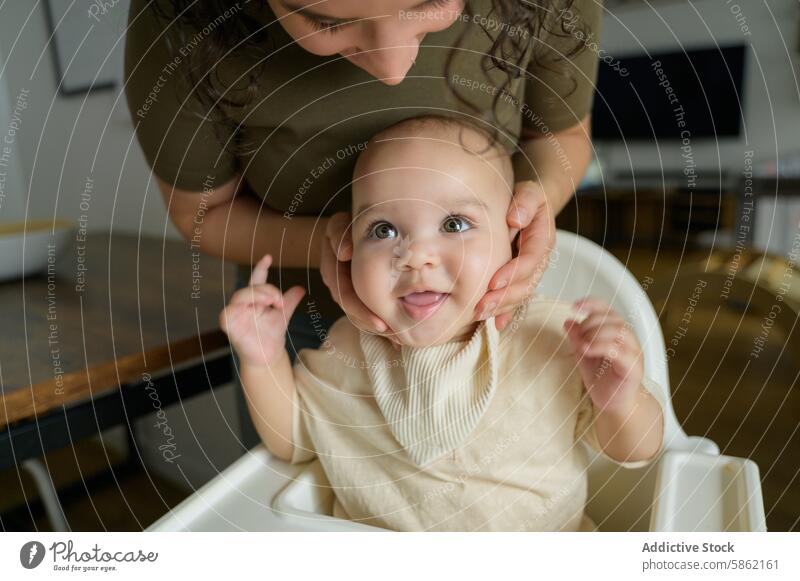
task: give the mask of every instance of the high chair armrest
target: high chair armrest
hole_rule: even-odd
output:
[[[758,467],[752,460],[737,457],[668,450],[664,454],[658,467],[653,508],[651,515],[650,531],[669,532],[710,531],[767,531]]]
[[[698,436],[688,436],[687,439],[688,444],[685,450],[715,456],[720,454],[719,446],[714,441],[704,437]]]

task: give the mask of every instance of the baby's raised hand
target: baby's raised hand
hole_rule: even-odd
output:
[[[632,406],[643,377],[643,359],[640,346],[635,335],[622,318],[607,304],[597,299],[585,298],[574,303],[573,307],[588,315],[579,323],[574,320],[567,320],[564,324],[565,331],[578,359],[579,368],[585,387],[595,407],[600,410],[612,409],[623,411]]]
[[[268,270],[272,260],[271,255],[267,254],[253,268],[248,286],[238,290],[232,296],[229,303],[220,314],[219,321],[221,329],[227,334],[242,363],[257,366],[269,366],[285,348],[285,334],[289,319],[305,293],[303,286],[296,286],[289,289],[282,295],[279,289],[273,285],[266,283]]]

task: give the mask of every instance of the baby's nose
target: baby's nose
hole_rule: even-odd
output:
[[[421,241],[416,241],[406,246],[405,250],[401,252],[397,262],[398,269],[406,271],[411,270],[418,270],[426,267],[434,267],[439,265],[440,261],[438,253],[432,244]]]

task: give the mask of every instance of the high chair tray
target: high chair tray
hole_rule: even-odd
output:
[[[304,471],[304,466],[288,464],[271,456],[263,446],[259,444],[146,529],[157,532],[196,531],[301,531],[316,530],[310,526],[304,526],[300,519],[288,519],[277,516],[271,505],[276,495]]]
[[[315,460],[309,464],[305,469],[276,496],[272,504],[276,514],[290,521],[300,522],[313,527],[317,530],[333,532],[387,532],[386,529],[375,527],[352,521],[332,517],[334,496],[326,477],[319,462]]]
[[[766,527],[758,469],[755,463],[747,459],[694,452],[666,450],[658,460],[655,482],[646,491],[647,497],[653,501],[649,530],[662,532],[693,531],[765,531]],[[272,505],[276,513],[289,522],[302,522],[322,531],[385,531],[383,529],[331,517],[333,495],[319,463],[314,461],[277,495]],[[625,476],[626,469],[617,470],[616,476]],[[604,515],[595,513],[594,518],[602,522]],[[642,499],[646,505],[649,499]],[[605,508],[615,508],[610,504]]]
[[[767,531],[758,467],[753,461],[744,458],[679,451],[666,451],[660,461],[655,488],[654,507],[651,519],[651,530],[667,532],[712,531]]]
[[[155,531],[378,531],[382,529],[331,517],[332,493],[317,461],[303,466],[293,466],[271,457],[261,445],[245,455],[146,530]],[[655,477],[641,492],[642,510],[652,504],[649,531],[731,531],[736,530],[765,531],[766,527],[758,470],[753,461],[725,456],[667,450],[658,461]],[[602,504],[606,511],[619,507],[619,499],[610,498]],[[633,474],[621,468],[614,477],[624,477],[627,483]],[[600,490],[614,491],[619,485],[606,483]],[[631,530],[624,524],[620,527],[607,530]],[[602,522],[602,514],[595,514],[595,521]],[[623,492],[622,496],[629,499],[630,492]]]

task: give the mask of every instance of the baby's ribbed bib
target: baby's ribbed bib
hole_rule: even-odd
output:
[[[402,346],[398,353],[386,338],[364,332],[360,332],[360,341],[369,375],[373,384],[376,401],[393,435],[415,464],[422,467],[459,447],[475,428],[489,405],[497,387],[497,354],[499,336],[493,317],[479,323],[474,333],[469,339],[421,348]]]

